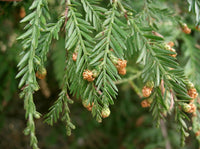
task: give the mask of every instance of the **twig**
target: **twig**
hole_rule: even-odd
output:
[[[131,76],[131,77],[125,79],[119,80],[115,82],[116,85],[119,84],[125,83],[133,80],[137,78],[141,75],[141,72],[140,72],[136,73],[136,74]]]
[[[65,27],[68,19],[68,12],[69,8],[68,7],[68,2],[67,4],[68,0],[65,0],[66,6],[64,15],[65,17],[65,22],[63,28],[62,29],[63,31]]]
[[[67,15],[68,17],[68,7],[67,0],[64,2],[66,3],[65,16],[65,26],[66,24],[68,19]]]
[[[99,90],[96,89],[98,88],[94,85],[95,90],[97,91],[99,95],[102,95],[102,92]]]
[[[161,83],[161,91],[163,97],[164,95],[165,90],[164,85],[164,80],[162,78]]]
[[[136,93],[139,97],[140,98],[142,98],[142,93],[141,93],[139,88],[135,85],[133,81],[129,81],[129,83],[131,86],[131,87]]]
[[[67,92],[66,95],[67,99],[71,99],[68,94]]]
[[[156,36],[163,38],[164,38],[164,36],[157,32],[153,31],[151,32]]]
[[[174,101],[173,94],[172,90],[170,90],[171,101],[169,110],[171,111],[174,105]]]

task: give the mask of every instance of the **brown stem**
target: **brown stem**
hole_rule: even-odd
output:
[[[65,17],[65,22],[63,27],[62,29],[63,31],[65,27],[68,19],[68,12],[69,8],[68,7],[67,0],[65,0],[66,6],[64,15]]]
[[[141,74],[141,72],[139,72],[133,75],[128,78],[116,81],[117,82],[114,82],[116,85],[129,82],[130,81],[134,80],[140,76]]]
[[[29,85],[27,84],[25,85],[20,89],[23,90]]]
[[[136,93],[139,97],[140,98],[142,98],[143,95],[142,94],[140,91],[140,89],[135,85],[133,81],[130,80],[129,83],[131,87]]]
[[[102,95],[102,92],[99,90],[97,91],[97,87],[94,85],[95,90],[99,93],[99,95]]]
[[[163,35],[160,34],[160,33],[153,31],[152,32],[154,35],[159,37],[164,38]]]
[[[161,91],[163,97],[164,95],[165,90],[164,85],[164,80],[162,78],[161,83]]]
[[[67,94],[69,93],[66,93],[67,99],[70,99],[69,95]]]
[[[174,101],[172,89],[171,91],[170,89],[171,101],[169,110],[171,111],[174,105]]]

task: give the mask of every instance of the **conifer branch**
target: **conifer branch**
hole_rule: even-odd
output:
[[[195,47],[196,41],[190,36],[182,35],[181,37],[184,42],[184,43],[181,49],[184,53],[184,58],[186,62],[185,67],[185,72],[186,76],[190,79],[190,81],[194,82],[194,84],[198,91],[200,91],[200,87],[199,86],[200,82],[199,77],[200,79],[200,70],[198,64],[199,66],[200,60],[198,55],[200,54],[199,48]],[[198,141],[200,142],[200,136],[199,138],[200,130],[199,115],[199,111],[197,110],[195,114],[193,114],[192,119],[192,123],[193,129],[192,129],[195,134]],[[194,105],[198,108],[199,108],[199,98],[197,98],[197,102],[194,102]]]
[[[71,129],[75,129],[75,127],[72,123],[69,115],[70,111],[69,106],[68,108],[68,103],[70,104],[74,103],[73,102],[70,98],[68,94],[67,87],[68,89],[68,81],[67,74],[65,71],[65,75],[63,81],[63,85],[62,90],[59,95],[59,97],[55,102],[51,108],[49,109],[50,111],[44,116],[46,117],[45,122],[51,125],[53,125],[53,123],[56,123],[60,117],[60,116],[62,112],[61,120],[65,122],[66,123],[66,127],[67,135],[71,135]]]
[[[36,80],[36,76],[41,79],[45,78],[46,70],[43,65],[47,60],[47,55],[50,49],[50,45],[53,39],[58,39],[61,28],[64,23],[65,33],[65,42],[66,56],[64,56],[65,50],[60,53],[63,55],[60,63],[67,68],[62,71],[63,81],[63,85],[58,98],[50,108],[48,113],[45,116],[45,122],[52,125],[60,119],[66,124],[67,135],[71,135],[71,130],[76,127],[71,122],[69,104],[73,103],[69,96],[76,96],[76,98],[81,98],[83,106],[89,111],[91,111],[93,117],[99,122],[110,115],[109,104],[113,105],[118,92],[117,84],[128,82],[136,92],[140,98],[145,99],[141,102],[142,107],[150,107],[153,117],[156,121],[158,127],[168,114],[175,113],[175,119],[179,130],[181,134],[181,143],[184,144],[185,137],[188,137],[186,121],[191,119],[184,113],[192,113],[193,126],[199,126],[193,128],[195,132],[200,134],[199,116],[199,112],[196,113],[196,108],[199,104],[193,101],[198,95],[194,85],[188,81],[187,76],[198,85],[200,73],[198,66],[199,59],[197,54],[199,50],[194,45],[191,38],[185,36],[181,37],[188,48],[185,56],[188,60],[185,69],[188,71],[184,74],[184,70],[180,67],[176,57],[177,53],[171,44],[165,42],[165,37],[158,33],[158,28],[157,24],[165,18],[174,17],[170,20],[177,20],[173,13],[167,9],[161,9],[156,7],[154,3],[144,0],[144,6],[141,12],[135,13],[133,8],[125,3],[133,1],[111,0],[108,6],[109,10],[100,5],[101,0],[65,0],[65,12],[56,23],[47,23],[46,19],[50,18],[48,11],[47,0],[34,0],[30,8],[31,13],[24,18],[21,22],[27,22],[25,28],[26,32],[17,39],[22,39],[23,50],[21,54],[22,57],[18,65],[19,71],[16,78],[21,77],[19,87],[22,91],[21,95],[24,99],[24,107],[26,111],[27,127],[24,131],[25,135],[30,135],[31,140],[30,144],[34,149],[38,149],[35,128],[34,118],[40,118],[40,113],[37,112],[33,99],[34,92],[38,90],[39,86]],[[121,79],[120,75],[125,75],[127,62],[124,58],[135,59],[138,54],[137,63],[142,64],[133,67],[138,67],[135,72],[128,71],[129,77]],[[199,2],[188,0],[190,7],[194,9],[197,17],[195,22],[199,23]],[[140,75],[142,80],[145,84],[142,90],[140,85],[137,86],[133,80],[140,79]],[[188,35],[191,31],[186,25],[179,22],[183,31]],[[54,54],[55,60],[59,55]],[[106,19],[101,23],[104,18]]]
[[[184,146],[185,142],[185,138],[189,136],[188,132],[185,131],[189,129],[188,128],[184,120],[185,119],[189,120],[188,116],[181,111],[179,106],[180,106],[179,104],[175,104],[175,112],[176,116],[175,114],[175,119],[177,123],[178,127],[177,129],[178,129],[181,135],[181,145]]]
[[[99,6],[98,5],[100,1],[101,0],[81,0],[81,2],[83,5],[84,11],[86,12],[86,16],[85,17],[87,22],[91,22],[96,30],[99,30],[101,28],[102,24],[101,22],[103,21],[100,19],[100,15],[103,15],[100,13],[104,13],[108,10],[104,8]]]
[[[68,17],[68,21],[66,25],[66,43],[65,47],[67,50],[76,49],[76,51],[73,51],[78,53],[76,62],[77,64],[77,68],[76,72],[79,72],[80,70],[88,60],[89,51],[94,43],[92,40],[92,37],[88,34],[93,32],[91,30],[93,29],[88,22],[79,17],[82,16],[78,11],[77,13],[77,9],[72,5],[71,0],[68,0],[68,4],[67,4],[69,8]],[[75,6],[77,5],[75,4],[74,4]]]
[[[47,59],[47,53],[49,52],[50,46],[52,39],[53,38],[57,40],[58,40],[59,36],[58,34],[65,19],[65,16],[63,16],[55,23],[51,23],[47,24],[47,27],[43,33],[42,37],[40,39],[39,44],[42,46],[38,47],[38,54],[37,52],[38,58],[39,56],[41,60],[40,60],[43,65],[44,63]]]
[[[19,88],[23,87],[24,85],[23,90],[20,97],[24,97],[24,107],[26,111],[26,117],[28,120],[27,124],[27,128],[23,131],[26,135],[30,135],[30,144],[34,149],[38,149],[37,140],[36,136],[35,135],[35,129],[34,118],[40,118],[40,114],[36,111],[36,109],[35,105],[33,101],[33,93],[39,89],[38,83],[37,83],[35,74],[35,70],[37,66],[37,61],[34,61],[37,59],[36,52],[37,54],[37,49],[40,36],[40,32],[43,28],[42,27],[46,25],[46,17],[49,17],[47,9],[48,11],[47,1],[45,0],[34,0],[32,4],[29,9],[33,11],[21,21],[22,23],[25,22],[30,22],[24,27],[27,31],[18,38],[19,39],[23,39],[22,45],[23,44],[24,49],[21,54],[23,57],[19,63],[18,66],[20,71],[16,77],[22,77],[19,84]]]
[[[66,25],[66,41],[65,48],[69,51],[69,54],[67,58],[68,59],[67,70],[69,82],[70,90],[72,94],[82,98],[82,102],[87,100],[89,105],[89,103],[94,105],[92,109],[92,115],[95,116],[98,121],[101,121],[101,107],[98,102],[99,102],[98,95],[97,97],[98,92],[97,92],[93,83],[88,83],[87,81],[83,80],[82,76],[84,71],[88,69],[89,63],[89,56],[94,43],[95,43],[90,35],[92,33],[93,27],[87,22],[81,18],[83,16],[77,11],[75,2],[72,6],[73,1],[68,0],[69,11],[68,16],[68,21]],[[77,58],[72,60],[72,55],[71,56],[70,52],[73,52],[73,54],[77,55]]]
[[[139,77],[140,77],[140,76],[142,72],[138,71],[140,72],[135,73],[137,74],[132,75],[128,78],[125,78],[117,81],[114,83],[118,85],[119,84],[126,83],[135,79]]]
[[[105,30],[96,35],[96,38],[100,40],[96,45],[93,50],[93,54],[91,55],[91,59],[92,59],[90,63],[93,67],[100,67],[101,72],[97,78],[96,84],[95,85],[97,86],[97,90],[101,90],[102,94],[102,103],[105,105],[113,104],[113,97],[116,98],[117,93],[118,89],[114,83],[115,80],[120,78],[115,67],[115,63],[117,59],[112,56],[116,54],[119,58],[123,58],[123,50],[126,49],[125,42],[124,44],[123,38],[125,39],[127,34],[126,33],[123,29],[119,27],[119,24],[124,24],[116,17],[120,17],[117,11],[117,2],[113,2],[112,7],[107,13],[106,11],[106,19],[103,24]],[[111,47],[115,51],[109,51]]]
[[[200,91],[199,82],[200,84],[200,69],[198,65],[199,65],[200,61],[199,57],[200,51],[199,49],[195,47],[196,41],[190,36],[182,35],[181,38],[184,42],[183,47],[181,49],[184,53],[184,58],[186,61],[185,68],[184,66],[186,76],[190,79],[190,81],[194,82],[194,84],[197,88],[198,91]]]
[[[192,118],[192,129],[195,134],[196,138],[198,141],[199,143],[200,141],[200,115],[199,111],[197,111],[196,116],[195,114]],[[196,105],[198,105],[197,107],[199,107],[199,102],[198,104],[197,102]]]
[[[189,4],[189,11],[191,11],[195,13],[196,17],[196,25],[199,25],[200,19],[200,2],[197,0],[187,0]]]
[[[185,99],[189,101],[191,100],[189,96],[187,95],[186,84],[187,83],[186,78],[183,74],[184,74],[183,71],[178,65],[170,56],[166,56],[170,54],[165,50],[160,51],[160,50],[165,48],[154,42],[153,46],[149,44],[149,40],[145,37],[152,37],[150,36],[143,37],[144,33],[140,33],[141,38],[144,38],[144,41],[146,44],[148,51],[140,53],[143,54],[146,53],[147,58],[143,57],[148,65],[145,65],[142,76],[145,82],[146,81],[150,80],[154,81],[155,86],[159,86],[160,85],[160,81],[161,77],[164,80],[165,84],[165,95],[166,95],[173,89],[177,98]],[[161,114],[163,110],[165,111],[169,109],[167,104],[163,101],[167,99],[170,100],[170,98],[164,98],[168,96],[163,96],[160,94],[158,94],[156,99],[161,99],[156,101],[155,102],[152,106],[153,113],[152,113],[157,120],[158,123],[162,117],[163,118],[164,118]],[[179,129],[181,133],[182,139],[182,146],[185,139],[184,139],[187,135],[185,124],[184,120],[185,116],[182,116],[182,112],[180,110],[176,110],[178,119],[177,121],[179,125]],[[140,32],[138,27],[134,24],[139,33]],[[170,71],[169,67],[174,69]],[[177,105],[176,100],[175,101],[175,105]],[[155,56],[159,54],[159,56]]]
[[[167,104],[171,102],[171,96],[172,92],[177,97],[172,101],[175,101],[175,105],[176,107],[181,104],[176,102],[177,98],[181,98],[183,100],[188,100],[188,103],[191,99],[187,93],[187,89],[186,87],[188,83],[183,71],[175,60],[174,58],[176,53],[172,52],[167,49],[166,43],[163,42],[163,36],[155,32],[151,26],[151,23],[148,23],[149,27],[144,29],[142,26],[138,26],[137,24],[141,20],[136,20],[130,16],[128,16],[128,22],[131,28],[132,34],[130,35],[130,39],[135,42],[134,50],[139,52],[140,54],[138,58],[137,63],[141,63],[145,65],[143,70],[142,77],[144,82],[153,81],[154,86],[154,92],[150,98],[154,98],[151,108],[154,118],[157,119],[157,125],[159,125],[160,119],[163,119],[170,110],[169,104]],[[183,116],[182,110],[176,109],[176,113],[178,118],[177,121],[179,125],[179,129],[181,133],[182,139],[182,144],[184,141],[184,139],[187,135],[186,129],[187,129],[184,119],[187,117]],[[165,83],[164,88],[165,91],[163,95],[163,87],[162,85],[160,91],[160,84],[162,79]],[[150,9],[145,11],[151,11]],[[158,87],[157,90],[155,87]],[[150,12],[147,14],[151,14]]]

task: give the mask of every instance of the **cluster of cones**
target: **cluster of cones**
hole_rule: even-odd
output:
[[[89,111],[91,111],[94,105],[94,102],[91,103],[93,104],[88,103],[88,101],[87,100],[83,100],[83,102],[82,103],[85,108]]]
[[[83,79],[89,81],[90,82],[94,81],[95,78],[99,75],[99,71],[98,71],[95,69],[91,70],[93,71],[87,69],[85,71],[84,69],[83,75]]]
[[[94,81],[95,78],[93,72],[90,70],[86,69],[83,73],[83,79],[86,80],[90,82]]]
[[[109,56],[111,60],[117,69],[119,74],[121,75],[125,75],[126,73],[127,60],[123,60],[114,56],[111,52],[109,55]],[[110,51],[113,51],[113,49],[110,49]]]
[[[155,84],[151,81],[149,81],[149,83],[148,81],[144,87],[143,86],[142,93],[145,98],[146,98],[150,96],[152,92],[154,85]],[[151,98],[150,98],[143,100],[141,103],[141,105],[143,108],[150,107],[152,102],[153,102],[153,99]]]
[[[126,74],[126,70],[127,62],[126,60],[118,59],[117,62],[117,64],[115,65],[117,69],[119,74],[124,75]]]
[[[188,29],[187,23],[186,25],[185,23],[181,25],[182,31],[186,34],[190,34],[191,33],[191,29],[189,27]]]
[[[125,75],[126,73],[127,60],[123,60],[114,56],[111,52],[109,55],[109,56],[111,60],[117,69],[119,74],[121,75]],[[112,49],[110,49],[110,51],[115,51]]]
[[[150,87],[145,85],[142,90],[142,93],[144,97],[149,97],[151,95],[153,88],[154,87]]]
[[[110,57],[112,61],[117,69],[119,74],[124,75],[126,74],[126,70],[127,62],[126,60],[119,59],[117,58],[113,55],[110,56]],[[95,69],[91,71],[91,70],[86,69],[83,73],[83,79],[86,80],[90,82],[94,81],[94,80],[98,75],[99,73],[100,72]],[[73,53],[73,57],[72,57],[75,62],[77,58],[77,53]],[[98,70],[100,70],[99,68]]]
[[[173,48],[174,44],[171,40],[170,42],[169,42],[165,45],[165,49],[175,53],[176,54],[171,54],[169,55],[175,58],[177,55],[176,50]]]
[[[196,107],[194,103],[194,98],[195,100],[197,98],[198,94],[196,89],[192,83],[189,83],[187,87],[187,92],[188,94],[193,100],[192,99],[188,105],[188,103],[184,103],[182,107],[183,107],[183,111],[185,111],[187,113],[192,113],[194,117],[196,114]]]
[[[97,76],[96,75],[97,71],[96,73],[96,70],[92,70],[92,71],[88,69],[86,69],[85,71],[84,69],[83,75],[83,79],[89,81],[87,82],[91,82],[94,81]],[[77,52],[74,52],[72,56],[73,61],[75,61],[76,62],[78,54]]]
[[[102,108],[101,113],[102,118],[106,118],[109,117],[110,113],[110,109],[106,106]],[[92,111],[93,105],[94,107],[94,103],[93,101],[91,105],[88,100],[83,100],[82,103],[85,108],[89,111]]]
[[[196,112],[196,107],[194,103],[192,102],[188,103],[190,104],[185,103],[182,105],[183,111],[187,113],[191,113],[195,114]]]
[[[196,89],[193,87],[189,89],[188,90],[188,95],[193,99],[197,98],[198,94]]]

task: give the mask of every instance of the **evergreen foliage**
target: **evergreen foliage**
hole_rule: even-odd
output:
[[[200,12],[199,8],[200,6],[200,2],[197,0],[188,0],[189,6],[189,11],[193,11],[195,13],[196,17],[196,24],[199,25],[200,19]]]

